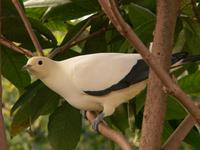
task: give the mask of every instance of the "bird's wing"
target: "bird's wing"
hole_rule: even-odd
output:
[[[112,91],[119,90],[127,87],[131,85],[132,84],[142,81],[147,78],[148,74],[148,67],[139,54],[129,54],[107,53],[100,53],[98,54],[86,55],[78,57],[77,57],[71,61],[71,66],[73,66],[71,70],[72,81],[78,89],[90,95],[94,95],[99,96],[105,95],[111,92]]]

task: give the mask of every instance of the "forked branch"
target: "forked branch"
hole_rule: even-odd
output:
[[[181,143],[185,138],[196,123],[196,122],[193,117],[190,114],[185,117],[185,118],[181,123],[170,136],[167,141],[166,141],[162,147],[162,150],[177,150],[178,148],[181,144]],[[200,104],[198,104],[199,110],[200,108]]]
[[[118,10],[114,0],[98,0],[101,5],[104,11],[110,19],[119,32],[126,38],[128,39],[130,43],[134,46],[141,55],[146,62],[152,69],[156,74],[165,86],[170,90],[171,94],[175,96],[186,108],[192,115],[197,121],[199,124],[200,122],[200,111],[197,106],[193,103],[191,99],[186,93],[182,91],[178,85],[171,79],[169,75],[162,67],[158,65],[159,63],[154,55],[150,53],[148,49],[142,42],[135,33],[132,29],[124,20]]]

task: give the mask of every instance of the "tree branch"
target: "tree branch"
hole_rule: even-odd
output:
[[[74,43],[82,34],[89,25],[93,19],[94,21],[94,19],[99,17],[103,14],[101,12],[100,14],[96,15],[90,17],[80,30],[65,44],[62,46],[57,48],[53,51],[50,53],[48,57],[51,58],[52,58],[59,53],[61,53],[70,48],[71,47],[73,47],[70,45],[74,45],[73,41]]]
[[[120,146],[122,150],[133,150],[133,147],[122,134],[110,128],[103,123],[101,123],[98,125],[98,129],[101,134],[105,137],[111,140],[117,144],[119,146]],[[92,125],[93,120],[94,122],[95,117],[94,113],[93,113],[89,111],[87,111],[86,114],[88,120]]]
[[[1,46],[0,47],[0,150],[8,150],[8,146],[6,136],[4,124],[3,114],[2,110],[3,112],[2,108],[3,110],[2,105],[2,77],[1,79],[2,71],[1,73],[2,69],[2,63]],[[0,18],[2,15],[2,0],[0,0]],[[0,34],[1,36],[2,23],[1,18],[0,21]]]
[[[33,57],[35,55],[30,51],[21,47],[16,46],[14,43],[8,40],[2,36],[0,36],[0,44],[1,44],[19,53],[24,54],[29,57]]]
[[[181,123],[170,136],[168,139],[162,147],[163,150],[177,150],[178,148],[181,144],[181,143],[193,127],[196,123],[196,122],[192,116],[191,115],[187,115],[183,121]],[[199,110],[200,108],[200,104],[198,104]]]
[[[154,72],[151,69],[150,72],[148,82],[147,95],[145,103],[145,107],[144,111],[142,127],[142,135],[140,141],[140,150],[160,150],[161,146],[161,139],[163,130],[163,126],[166,109],[166,95],[163,90],[163,85],[162,83]],[[152,52],[156,58],[160,67],[164,68],[165,72],[169,72],[171,61],[171,52],[173,44],[173,38],[176,22],[177,14],[180,2],[179,0],[157,0],[157,19],[156,26],[153,43]]]
[[[30,37],[35,47],[38,54],[42,56],[44,56],[44,54],[42,50],[42,48],[34,32],[33,31],[33,30],[29,21],[23,10],[23,9],[19,1],[20,0],[12,0],[12,1],[18,12],[25,26],[27,31],[28,31]]]
[[[132,45],[133,46],[137,49],[137,51],[141,54],[143,58],[146,62],[152,69],[166,87],[167,88],[171,91],[171,94],[175,96],[186,108],[198,122],[199,124],[200,122],[200,110],[195,105],[192,101],[190,97],[180,89],[180,87],[176,85],[176,83],[171,79],[169,75],[162,67],[158,65],[159,63],[156,58],[154,54],[151,54],[147,48],[133,31],[131,27],[124,21],[118,10],[116,6],[112,7],[111,8],[111,4],[109,0],[98,0],[104,11],[110,19],[119,32],[126,38],[127,38]]]

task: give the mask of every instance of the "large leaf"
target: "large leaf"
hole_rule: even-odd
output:
[[[32,23],[32,28],[33,28],[36,35],[43,49],[48,48],[55,47],[57,43],[57,40],[56,39],[50,30],[46,27],[39,21],[35,19],[31,18],[29,18],[31,25]],[[35,48],[31,41],[23,40],[25,41],[21,41],[22,45],[21,46],[31,50],[35,50]]]
[[[86,20],[84,20],[80,22],[75,25],[70,27],[68,30],[68,31],[61,44],[61,47],[63,45],[73,38],[81,29],[86,23],[88,20],[87,18]]]
[[[13,120],[11,126],[11,135],[14,136],[29,126],[30,122],[32,123],[41,115],[45,115],[50,113],[57,107],[60,97],[55,93],[46,87],[44,84],[40,82],[29,88],[29,90],[24,93],[19,100],[20,102],[18,103],[22,104],[21,106],[14,115]],[[15,110],[17,106],[16,105]]]
[[[86,54],[91,53],[106,52],[107,50],[107,41],[106,43],[105,33],[103,33],[99,35],[87,40],[83,49],[83,53]],[[102,17],[92,21],[91,23],[90,34],[91,34],[101,29],[106,27],[108,24],[108,20],[106,20],[106,19]]]
[[[186,44],[187,48],[185,50],[192,54],[196,55],[200,54],[200,24],[197,22],[190,19],[184,19],[184,30],[186,38]]]
[[[155,27],[155,15],[149,10],[145,8],[140,6],[133,3],[131,3],[128,7],[128,14],[131,22],[135,31],[138,35],[143,41],[145,43],[151,42],[153,38],[153,31]]]
[[[62,20],[62,21],[66,20],[70,20],[79,18],[90,14],[94,13],[100,9],[100,8],[97,1],[95,0],[72,0],[72,2],[71,3],[61,4],[53,8],[49,11],[48,11],[44,17],[44,19],[51,20]]]
[[[81,130],[81,117],[80,112],[65,102],[65,103],[61,106],[51,115],[49,119],[48,130],[49,131],[48,134],[49,140],[51,144],[55,150],[74,150],[79,142]]]
[[[22,66],[26,64],[27,58],[23,55],[13,51],[4,47],[2,47],[2,73],[5,78],[6,78],[12,83],[20,90],[22,90],[27,86],[30,84],[30,78],[27,72],[22,71]]]
[[[33,46],[32,42],[21,19],[18,14],[14,6],[11,2],[11,1],[6,0],[2,2],[4,7],[3,6],[2,32],[5,37],[10,40],[13,41],[20,43],[23,43],[24,46],[28,48],[31,47],[30,49],[34,49]],[[33,31],[35,31],[36,35],[40,42],[40,43],[44,49],[45,48],[52,46],[55,46],[57,42],[54,37],[50,30],[49,30],[37,20],[29,18],[30,21],[32,25]]]
[[[63,5],[63,4],[71,2],[71,0],[28,0],[24,2],[24,6],[28,8],[32,8],[43,7],[54,7],[59,5]]]
[[[16,102],[11,109],[11,115],[21,106],[26,102],[34,97],[35,94],[36,96],[36,94],[43,84],[40,83],[42,82],[38,80],[29,85],[25,88],[25,91],[19,98]]]
[[[200,85],[199,87],[200,79],[200,71],[198,71],[192,74],[190,74],[184,77],[178,81],[179,84],[183,90],[190,94],[196,95],[198,94],[199,96],[200,92]]]
[[[128,117],[127,108],[127,104],[124,104],[120,106],[116,109],[114,114],[110,117],[111,119],[112,124],[113,124],[119,129],[123,132],[128,128]]]
[[[184,141],[185,142],[191,145],[192,146],[197,150],[199,149],[200,145],[200,135],[198,131],[197,131],[193,128],[187,136]]]
[[[134,4],[135,3],[141,6],[150,10],[154,12],[156,11],[156,0],[147,0],[149,1],[145,0],[134,0]]]
[[[187,114],[185,110],[181,104],[179,103],[178,102],[175,98],[171,97],[168,97],[167,104],[167,109],[165,119],[168,120],[174,120],[183,119]]]

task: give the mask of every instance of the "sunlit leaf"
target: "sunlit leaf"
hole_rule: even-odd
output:
[[[25,129],[32,123],[41,115],[45,115],[50,113],[57,107],[60,97],[55,93],[49,89],[41,83],[35,86],[37,86],[38,87],[33,86],[21,97],[20,101],[24,101],[26,100],[13,116],[13,120],[11,126],[11,135],[14,136]]]

